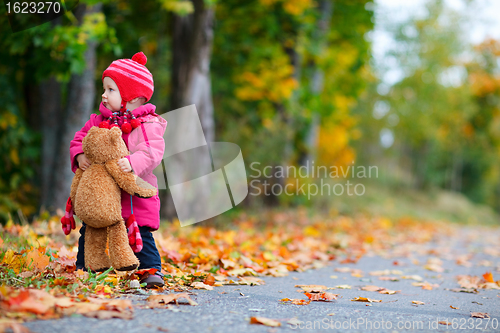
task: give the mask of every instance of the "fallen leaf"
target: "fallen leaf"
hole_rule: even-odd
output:
[[[306,296],[312,301],[331,301],[337,299],[338,295],[339,294],[334,294],[326,292],[321,292],[323,293],[305,293]]]
[[[135,274],[136,274],[141,276],[146,274],[151,275],[155,274],[158,270],[159,269],[151,268],[149,269],[142,269],[135,272]]]
[[[308,300],[298,299],[292,299],[291,302],[292,304],[297,305],[306,305],[310,304],[311,300],[307,301]]]
[[[373,271],[368,274],[374,276],[391,275],[402,275],[403,273],[402,271],[398,270],[391,270],[387,269],[385,270]]]
[[[212,290],[215,288],[210,285],[206,284],[202,282],[195,282],[191,283],[191,286],[196,289],[201,289]]]
[[[21,324],[17,322],[11,321],[7,321],[9,322],[0,322],[0,332],[7,332],[7,329],[10,329],[12,332],[17,333],[32,333],[32,331],[26,327]]]
[[[417,275],[408,275],[406,276],[401,276],[402,279],[412,279],[417,281],[421,281],[424,279],[421,276]]]
[[[26,271],[22,272],[18,275],[22,278],[29,278],[35,275],[36,273],[33,271]]]
[[[257,285],[264,285],[265,283],[265,281],[257,277],[249,276],[241,276],[240,279],[239,284],[242,285],[252,285],[250,286]]]
[[[454,309],[458,309],[460,308],[456,307],[450,305],[450,308]]]
[[[240,269],[234,269],[226,272],[230,276],[238,276],[242,275],[244,276],[249,275],[258,276],[258,273],[254,270],[250,268],[244,268]]]
[[[178,305],[178,300],[182,298],[186,299],[190,305],[195,306],[199,304],[197,303],[191,299],[187,293],[180,293],[178,294],[156,295],[152,295],[147,298],[147,300],[150,304],[150,306],[154,306],[155,307],[159,305],[160,303],[167,304],[173,302],[177,303]]]
[[[351,289],[351,286],[346,284],[342,285],[335,286],[336,289]]]
[[[493,283],[495,282],[493,278],[493,276],[491,272],[485,272],[487,273],[483,274],[483,277],[486,282],[490,282]]]
[[[46,256],[44,250],[43,253],[38,249],[34,249],[30,251],[29,251],[26,257],[26,262],[30,268],[34,269],[38,271],[42,271],[49,265],[50,261],[50,257]]]
[[[476,318],[490,318],[489,314],[488,313],[476,312],[472,312],[471,315],[471,317]]]
[[[433,290],[433,288],[436,288],[440,286],[437,284],[432,284],[426,281],[422,282],[413,282],[412,285],[415,286],[422,287],[423,290]]]
[[[133,313],[130,311],[120,311],[106,310],[98,309],[100,310],[83,313],[84,316],[92,318],[103,319],[110,319],[114,318],[125,319],[129,320],[133,318]]]
[[[215,282],[215,279],[213,275],[212,274],[208,274],[208,275],[203,282],[204,284],[208,285],[213,286]]]
[[[349,267],[339,267],[335,268],[335,271],[344,273],[348,273],[351,272],[352,269]]]
[[[263,317],[251,317],[250,320],[250,324],[261,324],[266,326],[277,327],[281,326],[281,324],[279,321]]]
[[[424,305],[425,303],[421,301],[412,301],[412,304],[420,305]]]
[[[458,292],[473,293],[478,293],[478,290],[473,288],[454,288],[450,289],[447,289],[454,292]]]
[[[381,300],[377,300],[363,297],[357,297],[351,300],[351,301],[368,302],[370,303],[375,302],[382,302]]]
[[[452,323],[448,321],[439,321],[438,323],[442,325],[451,325]]]
[[[442,273],[440,272],[444,272],[444,268],[438,265],[434,264],[428,264],[423,267],[426,269],[432,271]]]
[[[384,289],[377,291],[381,294],[386,294],[390,295],[395,294],[401,291],[397,291],[386,289],[384,287]]]
[[[378,291],[384,288],[372,285],[368,285],[361,288],[361,290],[367,291],[371,291],[373,292]]]
[[[295,285],[295,287],[299,287],[300,288],[305,292],[321,292],[321,291],[329,289],[329,288],[323,285]]]
[[[399,281],[400,279],[399,277],[393,276],[381,276],[377,279],[384,281]]]

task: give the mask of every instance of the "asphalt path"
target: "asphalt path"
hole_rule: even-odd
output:
[[[167,309],[145,309],[147,295],[127,295],[137,307],[132,320],[116,319],[102,320],[80,316],[67,317],[58,320],[36,321],[23,324],[34,332],[66,333],[73,332],[289,332],[297,331],[402,332],[466,332],[471,331],[500,332],[500,290],[479,288],[477,293],[455,292],[449,289],[460,288],[455,277],[459,274],[481,276],[487,271],[492,272],[496,280],[500,278],[499,233],[486,231],[479,232],[464,228],[460,236],[424,245],[408,245],[406,249],[363,256],[357,263],[342,264],[336,259],[323,268],[301,272],[291,272],[287,277],[261,277],[266,283],[260,286],[228,285],[210,290],[194,290],[191,298],[197,302],[198,306],[184,304],[174,305]],[[281,302],[282,298],[299,299],[308,299],[296,285],[322,285],[334,288],[326,291],[340,295],[332,302],[314,301],[307,305],[297,305]],[[281,327],[270,327],[250,323],[250,318],[255,316],[273,319],[281,323]],[[401,271],[389,275],[399,277],[398,281],[382,280],[368,273],[385,269]],[[377,292],[359,290],[368,284],[399,291],[395,294],[381,294]],[[412,284],[419,281],[400,277],[417,275],[434,286],[431,291]],[[442,272],[437,272],[424,267],[429,262],[434,263],[440,257]],[[364,297],[382,301],[371,303],[352,301],[355,297]],[[469,256],[470,265],[457,264],[458,256]],[[471,318],[471,312],[488,313],[490,318]],[[346,285],[351,289],[340,289],[334,287]],[[419,306],[412,301],[424,302]]]

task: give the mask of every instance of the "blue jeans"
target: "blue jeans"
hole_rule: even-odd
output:
[[[140,264],[138,269],[155,268],[158,270],[158,275],[164,275],[161,272],[161,259],[152,234],[149,227],[143,227],[139,226],[139,228],[143,243],[143,248],[139,253],[134,253],[139,260]],[[76,265],[76,269],[81,269],[85,270],[84,252],[85,236],[86,224],[82,222],[82,226],[80,230],[81,235],[79,239],[77,258]]]

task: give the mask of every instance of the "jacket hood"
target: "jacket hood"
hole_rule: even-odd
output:
[[[155,111],[156,107],[156,106],[150,103],[147,103],[133,110],[132,113],[136,118],[141,117],[148,115],[156,115]],[[102,101],[99,107],[99,110],[102,116],[106,119],[112,116],[113,111],[112,111],[105,107]]]

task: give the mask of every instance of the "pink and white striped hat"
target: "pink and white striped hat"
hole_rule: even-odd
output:
[[[120,92],[123,101],[127,102],[137,97],[145,97],[147,101],[149,101],[154,91],[154,86],[153,77],[149,70],[145,66],[147,59],[143,52],[138,52],[130,59],[120,59],[112,62],[112,64],[103,72],[102,79],[105,77],[109,77],[114,80]]]

